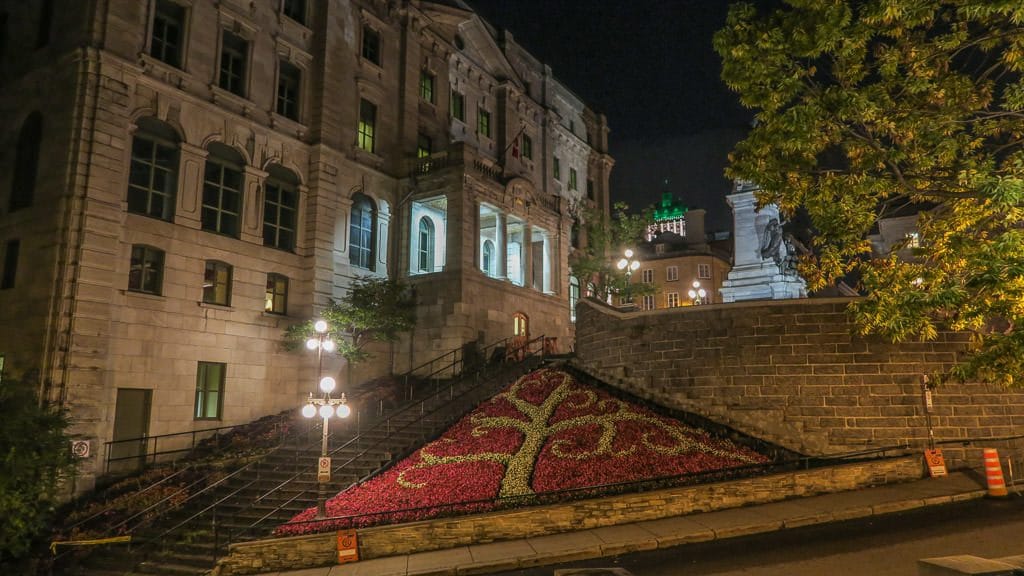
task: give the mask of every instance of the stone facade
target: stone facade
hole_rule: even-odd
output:
[[[527,507],[513,510],[357,530],[359,559],[370,559],[498,541],[519,539],[731,508],[757,503],[762,503],[918,479],[923,473],[922,460],[917,457],[901,457],[885,460],[774,474],[734,481],[659,490],[546,506]],[[214,573],[218,576],[265,573],[330,565],[335,562],[336,539],[335,532],[265,540],[231,545],[228,556],[220,560]],[[715,538],[714,532],[709,530],[707,539]]]
[[[324,366],[345,385],[391,371],[400,371],[473,341],[489,343],[512,335],[515,315],[529,319],[529,332],[568,339],[571,332],[568,301],[568,257],[573,217],[585,203],[607,211],[609,169],[606,119],[592,111],[507,34],[497,32],[461,2],[350,0],[113,0],[99,4],[59,0],[50,3],[2,2],[9,27],[0,61],[7,81],[0,108],[9,121],[0,134],[0,257],[5,276],[0,294],[0,353],[5,375],[40,383],[41,394],[71,410],[75,434],[92,443],[92,456],[81,465],[78,490],[87,489],[103,468],[106,441],[236,424],[299,405],[314,381],[315,362],[308,355],[283,353],[278,345],[285,327],[309,318],[361,276],[407,278],[416,290],[418,328],[401,342],[377,350],[377,360],[349,370],[329,358]],[[489,272],[482,265],[481,213],[505,225],[490,248]]]
[[[576,353],[581,368],[632,393],[662,405],[694,413],[805,455],[826,455],[904,444],[923,450],[928,438],[921,377],[948,367],[965,348],[968,334],[942,332],[936,341],[895,344],[881,339],[856,336],[845,309],[850,300],[838,298],[727,304],[661,311],[625,313],[588,300],[577,305]],[[1021,457],[1022,442],[997,438],[1012,436],[1024,422],[1024,392],[977,383],[945,383],[934,392],[932,418],[935,437],[952,467],[981,464],[980,438],[1007,456]]]

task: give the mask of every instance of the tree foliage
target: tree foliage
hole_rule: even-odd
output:
[[[647,226],[653,220],[649,209],[639,214],[630,214],[628,205],[620,202],[613,205],[611,220],[607,219],[598,210],[586,209],[583,213],[583,221],[586,232],[586,245],[581,249],[574,251],[570,258],[570,265],[574,275],[584,283],[590,282],[594,288],[594,294],[601,298],[610,293],[621,293],[625,291],[628,276],[616,267],[616,263],[621,258],[625,249],[635,249],[642,240]],[[635,296],[651,293],[653,286],[632,281],[630,285],[630,293]]]
[[[352,364],[368,359],[370,355],[365,349],[367,344],[374,341],[395,341],[402,332],[410,330],[415,324],[415,303],[406,285],[399,280],[364,277],[353,282],[344,298],[338,301],[332,300],[327,308],[320,313],[320,317],[328,323],[329,333],[333,335],[337,345],[336,353]],[[316,335],[312,320],[290,326],[285,333],[285,344],[288,349],[300,348],[308,338]]]
[[[756,182],[764,189],[760,201],[777,203],[786,213],[805,206],[819,234],[813,240],[813,253],[800,267],[814,290],[850,273],[858,277],[865,296],[850,307],[861,333],[881,334],[895,341],[934,339],[944,328],[972,333],[972,354],[952,371],[952,376],[1013,384],[1024,366],[1024,211],[1024,78],[1024,3],[1016,0],[785,0],[785,5],[765,15],[746,2],[732,6],[725,27],[716,34],[713,44],[723,60],[722,78],[756,114],[756,125],[732,153],[728,176]],[[919,245],[908,260],[891,254],[873,255],[867,236],[881,217],[918,212]]]
[[[7,566],[28,554],[35,540],[43,534],[57,502],[59,483],[75,471],[70,452],[70,440],[66,433],[68,421],[63,412],[39,404],[32,386],[14,381],[5,380],[0,388],[0,406],[4,407],[5,416],[0,421],[0,519],[0,566]]]

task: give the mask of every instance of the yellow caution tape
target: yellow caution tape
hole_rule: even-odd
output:
[[[130,542],[132,538],[130,534],[125,536],[120,536],[107,538],[86,540],[64,541],[55,541],[51,542],[50,549],[52,554],[56,554],[56,550],[58,546],[86,546],[107,544],[114,543],[126,543]]]

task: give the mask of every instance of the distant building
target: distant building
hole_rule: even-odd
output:
[[[687,238],[686,222],[687,206],[679,200],[667,189],[669,181],[665,180],[664,184],[666,189],[662,193],[661,200],[654,210],[653,215],[653,223],[648,226],[645,240],[651,242],[659,233],[668,232]]]
[[[378,374],[404,370],[470,342],[487,343],[518,334],[570,338],[570,239],[575,217],[587,205],[607,214],[611,158],[607,153],[608,124],[508,34],[497,31],[459,0],[111,0],[103,3],[55,0],[46,2],[5,2],[2,64],[6,85],[0,103],[6,122],[0,133],[0,363],[7,374],[39,382],[41,395],[71,410],[73,433],[93,444],[77,487],[87,489],[108,456],[134,458],[149,449],[143,442],[107,442],[232,425],[294,407],[315,387],[315,359],[279,348],[285,327],[311,318],[359,277],[403,277],[414,289],[419,324],[409,338],[377,352],[376,360],[350,372],[337,360],[324,364],[346,386]]]
[[[719,290],[730,269],[729,240],[708,243],[703,232],[705,211],[701,208],[686,211],[683,225],[690,231],[690,238],[684,238],[674,232],[661,232],[650,241],[640,245],[637,251],[640,267],[630,277],[631,284],[642,283],[655,285],[654,294],[634,297],[633,302],[640,310],[648,310],[722,302]],[[699,290],[704,290],[704,297],[699,296]],[[689,294],[693,289],[695,297]]]

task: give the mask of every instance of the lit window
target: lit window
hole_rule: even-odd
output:
[[[152,247],[143,245],[132,245],[128,287],[130,291],[159,295],[162,291],[162,278],[164,266],[164,251]]]
[[[0,278],[0,289],[10,289],[14,287],[17,273],[20,245],[20,240],[16,239],[12,239],[7,241],[4,252],[2,275]]]
[[[214,261],[207,261],[205,265],[202,300],[204,303],[225,306],[230,306],[232,273],[232,267],[224,262]]]
[[[642,310],[651,310],[655,309],[655,297],[652,295],[644,295],[642,302]]]
[[[417,158],[425,158],[430,156],[432,152],[432,143],[430,138],[423,134],[419,134],[417,142]]]
[[[698,279],[711,279],[711,266],[708,264],[698,264]]]
[[[465,99],[463,94],[452,89],[450,106],[451,117],[460,121],[465,121]]]
[[[654,280],[654,269],[644,269],[642,272],[642,281],[645,283],[652,283]]]
[[[239,222],[242,204],[242,173],[240,159],[235,152],[223,145],[214,143],[210,147],[210,155],[207,159],[204,174],[201,221],[202,229],[237,238],[240,232]]]
[[[430,103],[434,103],[434,96],[435,76],[424,69],[420,76],[419,88],[420,98],[425,101]]]
[[[273,314],[279,314],[283,315],[287,313],[288,278],[279,274],[271,273],[267,275],[265,306],[265,312]]]
[[[434,253],[435,231],[433,222],[427,217],[423,217],[419,219],[418,234],[418,272],[432,272],[434,267]]]
[[[133,136],[127,199],[127,206],[129,212],[169,221],[173,220],[176,191],[176,180],[179,160],[176,136],[170,127],[150,118],[144,118],[139,121],[139,131]]]
[[[353,197],[353,202],[350,220],[350,263],[354,266],[365,269],[372,269],[373,259],[372,241],[373,237],[374,212],[373,205],[368,197],[358,194]]]
[[[580,298],[580,293],[581,291],[579,279],[574,276],[570,276],[569,289],[570,321],[574,323],[576,320],[576,306]]]
[[[301,24],[305,24],[306,4],[306,0],[283,0],[282,5],[283,14],[289,18]]]
[[[532,140],[529,135],[523,134],[522,137],[522,157],[526,159],[532,159]]]
[[[222,38],[222,44],[218,87],[240,96],[245,96],[245,79],[249,47],[247,41],[239,36],[225,31]]]
[[[491,136],[490,117],[490,112],[481,108],[478,111],[478,131],[479,135],[489,138]]]
[[[208,419],[217,420],[221,418],[226,370],[226,364],[211,362],[198,362],[194,416],[196,420]]]
[[[366,100],[360,99],[358,134],[358,147],[367,152],[373,153],[375,149],[375,124],[377,107],[374,104]]]
[[[678,281],[678,266],[669,266],[666,270],[666,281]]]
[[[24,121],[17,140],[9,200],[9,213],[17,210],[31,206],[34,200],[42,132],[42,115],[38,112],[32,112]]]
[[[679,307],[679,294],[675,292],[671,292],[666,294],[666,303],[667,307]]]
[[[577,172],[575,168],[569,168],[569,174],[568,189],[573,191],[578,190]]]
[[[263,228],[263,245],[291,252],[295,247],[296,229],[298,202],[297,181],[291,172],[278,167],[272,166],[265,184],[264,217]]]
[[[381,66],[380,35],[376,30],[368,26],[363,26],[362,45],[362,57],[376,65]]]
[[[156,0],[150,50],[150,55],[155,58],[172,66],[181,68],[185,21],[185,7],[169,0]]]
[[[276,112],[289,119],[298,121],[301,83],[301,70],[287,61],[280,61],[277,93]]]
[[[905,246],[908,248],[920,248],[920,237],[918,232],[911,232],[906,235],[905,239],[906,243]]]

